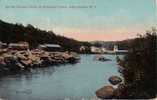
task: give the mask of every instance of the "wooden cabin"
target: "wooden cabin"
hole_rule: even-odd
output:
[[[41,44],[43,45],[39,45],[39,49],[43,49],[42,50],[55,52],[59,51],[63,51],[62,47],[60,45],[56,44]]]
[[[80,48],[80,52],[84,52],[86,49],[86,47],[85,46],[81,46]]]
[[[7,48],[7,43],[0,42],[0,49],[2,49]]]
[[[114,45],[113,51],[116,53],[127,53],[129,51],[127,50],[120,50],[118,47],[118,45]]]
[[[29,48],[29,44],[26,42],[19,42],[17,43],[11,43],[8,45],[8,49],[13,50],[28,50]]]
[[[103,52],[102,48],[93,46],[91,48],[91,52],[94,53],[103,53]]]

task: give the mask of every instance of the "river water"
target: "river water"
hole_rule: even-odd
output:
[[[81,55],[81,59],[79,63],[72,65],[68,64],[68,65],[53,66],[44,68],[39,68],[35,69],[30,72],[26,72],[22,74],[10,75],[7,76],[0,79],[0,98],[4,99],[5,100],[89,100],[94,97],[95,97],[95,91],[105,85],[109,84],[108,79],[111,75],[119,75],[117,67],[116,59],[116,55],[103,55],[106,57],[112,60],[113,61],[109,61],[103,62],[93,60],[93,59],[95,55]]]

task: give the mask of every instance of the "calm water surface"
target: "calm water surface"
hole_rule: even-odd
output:
[[[103,55],[112,60],[112,61],[103,62],[95,61],[93,60],[94,56],[95,55],[81,55],[81,59],[80,62],[74,65],[64,65],[52,67],[34,69],[32,72],[22,73],[24,74],[11,75],[4,77],[0,79],[0,98],[2,98],[6,100],[70,100],[79,100],[83,98],[86,100],[93,98],[95,95],[95,91],[105,85],[109,84],[108,79],[111,75],[119,75],[117,69],[116,56],[114,55]]]

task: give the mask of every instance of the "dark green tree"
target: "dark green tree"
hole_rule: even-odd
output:
[[[79,50],[80,46],[84,45],[85,46],[90,46],[91,44],[87,42],[83,42],[79,41],[69,38],[63,36],[57,35],[52,31],[49,31],[41,30],[29,24],[26,26],[21,25],[23,24],[17,24],[7,23],[3,21],[0,20],[0,41],[8,43],[14,42],[25,41],[29,43],[31,48],[35,48],[40,44],[49,43],[54,44],[58,44],[62,46],[65,50],[76,51],[74,52],[79,52]]]
[[[129,45],[129,52],[124,58],[121,62],[121,65],[123,69],[121,73],[124,78],[125,92],[125,94],[122,94],[121,97],[126,98],[155,98],[157,95],[157,67],[156,62],[157,50],[156,45],[157,47],[157,32],[154,27],[151,31],[147,31],[145,35],[140,35],[139,38],[134,39]]]

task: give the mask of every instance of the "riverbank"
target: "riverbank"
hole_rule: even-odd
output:
[[[54,65],[62,64],[73,63],[77,63],[78,59],[79,61],[79,57],[76,53],[72,52],[49,52],[41,50],[37,50],[38,49],[34,50],[30,50],[32,51],[26,50],[21,51],[13,50],[8,50],[10,51],[4,50],[0,50],[2,51],[0,55],[0,76],[14,72],[22,71],[25,70],[29,70],[33,68],[40,67],[44,67]]]
[[[101,99],[118,99],[123,98],[121,96],[123,93],[124,95],[126,91],[124,90],[125,88],[125,86],[123,82],[122,83],[122,78],[118,76],[111,76],[111,78],[110,76],[108,80],[110,83],[110,85],[106,85],[102,87],[95,92],[96,96]]]

